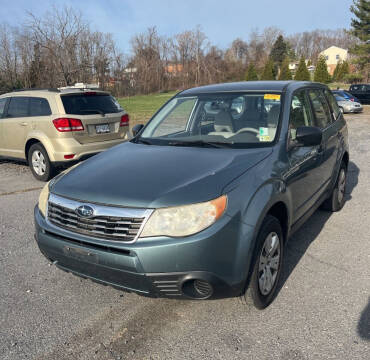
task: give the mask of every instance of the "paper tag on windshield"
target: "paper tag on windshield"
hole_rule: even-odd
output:
[[[268,130],[268,128],[264,127],[260,127],[259,130],[259,135],[262,136],[267,136],[269,135]]]
[[[264,136],[259,136],[259,141],[262,142],[269,142],[270,140],[270,136],[266,135]]]
[[[281,95],[279,94],[265,94],[264,97],[265,100],[280,100]]]

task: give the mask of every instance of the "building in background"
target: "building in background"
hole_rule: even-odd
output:
[[[333,74],[335,69],[337,65],[340,60],[342,62],[347,60],[348,56],[348,51],[349,50],[334,46],[331,46],[325,50],[320,53],[320,55],[324,56],[326,60],[328,71],[332,76]]]

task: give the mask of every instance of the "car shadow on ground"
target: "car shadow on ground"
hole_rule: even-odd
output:
[[[368,303],[364,310],[362,311],[358,324],[357,329],[359,336],[363,339],[370,341],[370,296],[369,298]]]
[[[12,164],[24,166],[28,166],[26,162],[24,161],[12,159],[2,158],[0,155],[0,164]]]
[[[332,213],[318,209],[297,232],[292,235],[285,249],[284,259],[282,272],[276,294],[278,294],[309,247],[311,243],[315,240],[322,230],[329,219],[332,215]],[[346,191],[346,202],[351,201],[353,189],[358,185],[358,178],[360,171],[356,164],[351,161],[350,160],[348,168]]]

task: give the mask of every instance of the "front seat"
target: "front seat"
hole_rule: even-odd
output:
[[[228,132],[233,133],[234,131],[233,120],[231,115],[228,111],[222,110],[220,112],[215,115],[214,128],[216,133],[223,132]]]
[[[269,127],[274,127],[276,128],[278,124],[280,111],[280,106],[278,105],[274,105],[270,110],[267,115],[267,122]]]

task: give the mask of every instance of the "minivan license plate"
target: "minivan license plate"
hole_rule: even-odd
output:
[[[100,125],[96,125],[96,133],[98,134],[105,133],[109,133],[110,131],[109,125],[107,124],[102,124]]]

